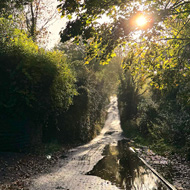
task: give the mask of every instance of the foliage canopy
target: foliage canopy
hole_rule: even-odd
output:
[[[63,16],[67,16],[70,20],[67,24],[66,28],[61,33],[61,41],[64,42],[70,39],[74,39],[75,43],[79,41],[79,36],[82,36],[83,42],[88,44],[88,50],[87,59],[94,57],[103,61],[109,61],[112,57],[113,51],[118,45],[125,44],[132,39],[130,35],[140,28],[134,25],[134,17],[139,13],[143,11],[148,17],[148,25],[143,35],[147,37],[149,40],[162,33],[166,26],[164,24],[169,25],[169,23],[175,23],[182,19],[188,19],[190,2],[186,1],[182,1],[176,0],[177,1],[165,0],[159,1],[141,0],[137,1],[123,0],[110,1],[104,0],[100,2],[96,0],[88,1],[83,1],[67,0],[60,4],[59,7]],[[110,20],[108,23],[101,24],[96,21],[103,16],[102,15],[106,15]]]

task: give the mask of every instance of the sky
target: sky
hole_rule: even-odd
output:
[[[54,47],[54,46],[60,42],[60,37],[59,32],[60,34],[61,29],[64,29],[68,20],[67,18],[61,18],[60,14],[57,11],[57,14],[54,20],[52,21],[47,30],[50,32],[50,33],[48,37],[48,43],[46,43],[45,47],[46,49],[50,49]],[[52,12],[54,9],[55,11],[57,6],[60,2],[53,0],[43,0],[45,3],[50,4],[51,4],[52,8],[51,6]],[[110,22],[109,18],[105,15],[103,15],[102,18],[97,20],[100,24],[107,22]],[[136,39],[140,36],[139,32],[138,32],[133,35],[134,40],[135,39]],[[144,7],[139,5],[140,10],[143,10]],[[142,21],[143,20],[139,21],[142,22]]]
[[[63,27],[64,28],[66,25],[66,19],[64,18],[58,18],[60,19],[56,19],[56,20],[48,29],[49,32],[51,32],[49,35],[49,43],[48,43],[46,48],[49,49],[53,48],[54,46],[60,42],[60,37],[59,33]]]
[[[64,18],[61,18],[59,15],[58,18],[57,17],[53,24],[52,23],[48,29],[49,32],[51,32],[49,36],[49,43],[48,43],[46,48],[49,49],[53,48],[56,44],[58,44],[60,40],[60,36],[59,33],[61,30],[62,29],[66,27],[66,22],[67,24],[68,19]],[[101,24],[105,22],[109,22],[109,18],[105,15],[103,15],[102,19],[98,19],[98,22]]]
[[[66,27],[66,24],[68,20],[67,18],[61,18],[61,17],[57,11],[57,15],[56,17],[52,22],[48,28],[49,29],[47,29],[50,33],[48,37],[48,42],[45,46],[46,49],[50,49],[54,47],[54,46],[60,42],[60,37],[59,33],[61,30],[62,29]],[[56,10],[56,6],[60,3],[54,0],[42,0],[48,4],[50,3],[52,7],[52,9]],[[100,24],[107,22],[110,22],[108,17],[105,15],[103,15],[102,18],[97,20]]]
[[[53,48],[54,46],[60,42],[60,37],[59,33],[66,25],[67,19],[65,18],[61,18],[61,15],[60,15],[57,10],[54,20],[53,18],[47,28],[47,29],[49,33],[47,43],[46,43],[44,48],[49,49]],[[53,12],[57,9],[57,4],[58,6],[59,2],[54,0],[43,0],[46,4],[50,6],[50,9],[48,6],[47,9],[48,11],[46,11],[47,17]],[[52,12],[48,12],[49,10]]]

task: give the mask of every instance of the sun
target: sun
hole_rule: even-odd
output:
[[[147,18],[143,15],[139,15],[136,19],[136,24],[137,26],[142,27],[146,25],[148,21],[147,22]]]
[[[143,30],[150,28],[153,22],[151,16],[147,14],[142,12],[139,12],[135,14],[131,17],[130,21],[130,25],[134,28],[132,29]]]

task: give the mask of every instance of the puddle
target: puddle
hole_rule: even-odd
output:
[[[109,131],[104,134],[105,135],[111,135],[118,132],[119,131]]]
[[[97,163],[94,167],[92,171],[88,172],[87,175],[92,175],[97,176],[105,180],[107,180],[121,189],[132,190],[168,190],[168,188],[149,170],[138,158],[129,148],[129,145],[127,141],[123,140],[119,141],[117,145],[107,145],[104,150],[103,154],[104,158]]]

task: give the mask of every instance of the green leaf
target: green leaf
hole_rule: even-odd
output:
[[[70,21],[72,19],[72,15],[67,15],[67,17]]]

